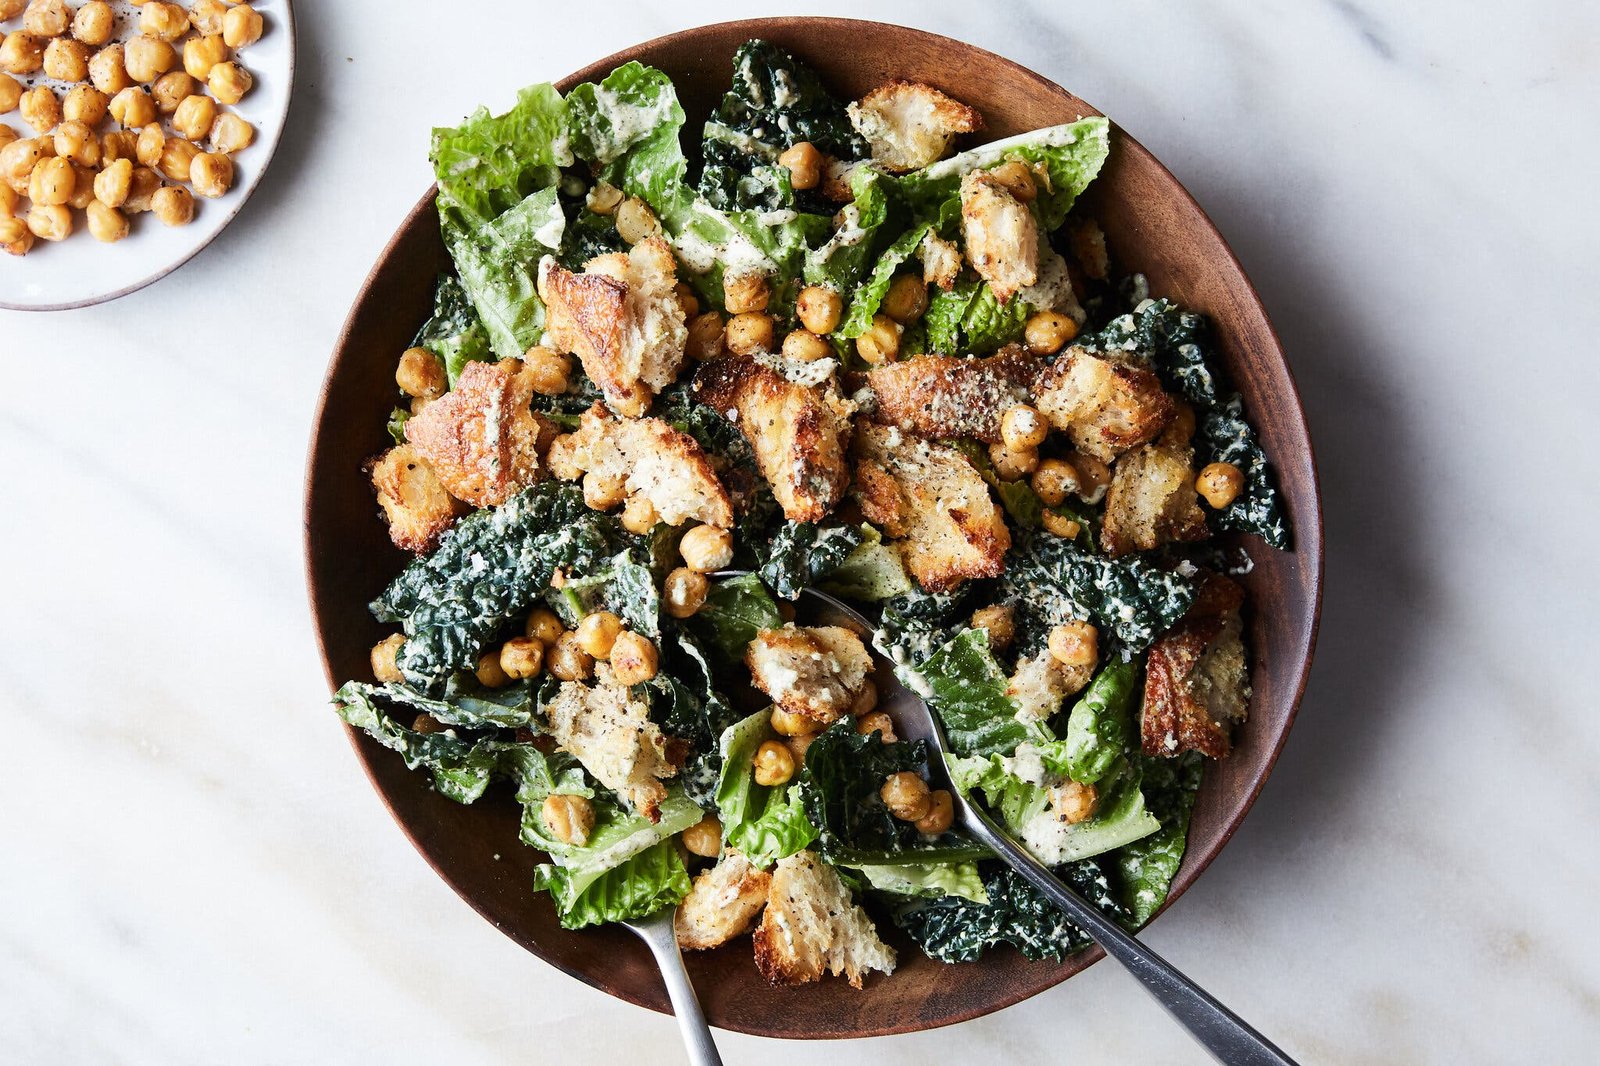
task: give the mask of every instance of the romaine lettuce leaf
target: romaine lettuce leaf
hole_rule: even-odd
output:
[[[976,861],[888,866],[862,866],[857,868],[873,889],[901,896],[921,898],[957,897],[981,904],[989,902]]]
[[[560,248],[565,221],[553,186],[538,191],[492,220],[486,219],[442,190],[437,199],[442,237],[454,261],[463,286],[486,329],[493,350],[499,358],[519,358],[542,337],[545,316],[544,306],[537,292],[537,269],[541,256]]]
[[[560,168],[573,162],[567,135],[567,104],[553,86],[546,83],[523,88],[513,109],[497,117],[481,108],[458,127],[434,129],[430,155],[441,192],[481,218],[491,220],[524,201],[530,194],[556,184]]]
[[[776,532],[767,547],[767,558],[760,571],[762,582],[777,595],[790,600],[797,599],[806,587],[819,584],[822,578],[837,568],[865,539],[861,527],[842,525],[819,528],[815,523],[787,521]]]
[[[1073,780],[1085,783],[1097,783],[1133,750],[1135,730],[1132,715],[1135,687],[1139,671],[1137,662],[1114,659],[1099,672],[1069,713],[1065,738],[1066,772]]]
[[[689,893],[691,883],[683,858],[674,842],[663,840],[633,855],[597,876],[584,880],[576,877],[566,868],[546,864],[535,868],[533,888],[550,892],[563,928],[574,929],[649,916],[666,906],[675,906]]]
[[[854,199],[837,213],[840,223],[823,241],[806,254],[802,270],[806,284],[828,287],[848,297],[857,285],[873,251],[879,244],[878,237],[889,217],[888,177],[872,166],[860,166],[851,174],[851,187]]]
[[[1189,821],[1203,772],[1203,763],[1198,753],[1190,752],[1176,759],[1141,759],[1142,786],[1150,812],[1161,822],[1161,828],[1148,836],[1117,849],[1107,858],[1119,875],[1120,896],[1134,926],[1143,925],[1165,901],[1184,854]]]
[[[846,313],[837,330],[839,337],[856,338],[863,334],[871,324],[889,290],[900,267],[917,252],[932,226],[926,222],[912,227],[895,240],[879,257],[870,275],[857,286],[851,299]]]
[[[986,629],[966,628],[919,666],[897,666],[897,676],[937,713],[945,730],[949,750],[959,756],[1008,753],[1025,741],[1049,739],[1041,724],[1019,720],[1017,704],[1006,694],[1009,682],[992,655]]]
[[[753,863],[764,868],[779,859],[804,849],[816,838],[816,831],[806,816],[798,783],[777,787],[764,786],[754,781],[754,756],[761,743],[776,736],[770,725],[770,711],[764,710],[733,724],[723,733],[719,745],[722,758],[722,775],[716,791],[716,804],[725,843],[741,852]]]
[[[827,592],[867,602],[879,602],[905,593],[913,588],[898,546],[884,541],[880,532],[869,524],[863,523],[860,528],[864,540],[838,566],[823,576],[820,586]]]

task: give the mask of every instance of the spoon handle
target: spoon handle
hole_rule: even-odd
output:
[[[1083,928],[1107,953],[1125,966],[1144,986],[1148,992],[1219,1061],[1234,1066],[1296,1066],[1295,1061],[1160,956],[1074,892],[974,804],[961,800],[970,830],[1000,857]]]
[[[664,981],[685,1048],[693,1066],[722,1066],[722,1061],[694,989],[685,968],[671,919],[672,909],[668,907],[665,921],[654,920],[629,924],[633,931],[643,939],[654,956]]]

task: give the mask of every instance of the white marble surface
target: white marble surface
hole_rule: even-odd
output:
[[[1600,761],[1591,531],[1597,527],[1597,213],[1591,189],[1600,160],[1600,18],[1590,4],[1331,3],[891,4],[856,1],[827,11],[913,22],[1014,56],[1095,102],[1158,154],[1189,186],[1234,243],[1284,334],[1319,446],[1329,523],[1328,592],[1320,654],[1299,724],[1271,783],[1231,848],[1147,938],[1310,1064],[1590,1061],[1600,1028],[1596,761]],[[23,1063],[680,1062],[671,1021],[611,1000],[530,958],[462,905],[409,848],[365,783],[326,704],[301,585],[300,520],[303,448],[327,352],[365,270],[426,181],[426,129],[634,41],[694,23],[790,6],[610,3],[534,20],[511,0],[301,5],[301,81],[286,145],[255,199],[226,235],[179,274],[111,306],[47,317],[0,313],[0,469],[4,470],[0,626],[0,1061]],[[729,1062],[1203,1061],[1121,973],[1104,964],[1027,1004],[948,1031],[828,1047],[721,1037]]]

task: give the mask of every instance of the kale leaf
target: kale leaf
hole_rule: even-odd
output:
[[[777,605],[755,574],[716,580],[711,585],[705,603],[687,623],[691,631],[707,646],[723,665],[742,664],[748,643],[761,631],[780,628],[783,624]]]
[[[413,340],[413,345],[426,348],[439,358],[445,367],[449,382],[453,385],[468,361],[492,361],[495,357],[490,347],[488,334],[459,279],[452,274],[442,274],[436,282],[432,314]],[[403,443],[403,437],[397,437],[397,443]]]
[[[763,582],[776,594],[790,600],[797,599],[806,587],[820,584],[823,578],[838,568],[867,539],[859,527],[847,525],[820,528],[813,523],[789,521],[779,528],[768,545],[767,558],[760,571]]]

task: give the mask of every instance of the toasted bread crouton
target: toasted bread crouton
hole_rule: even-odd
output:
[[[1014,344],[985,359],[930,355],[886,364],[860,375],[875,401],[870,413],[871,420],[933,439],[973,437],[990,444],[1001,440],[1000,422],[1007,409],[1026,401],[1028,390],[1044,365],[1041,358]]]
[[[1059,431],[1065,432],[1081,452],[1108,463],[1121,453],[1155,438],[1171,419],[1176,408],[1153,372],[1074,347],[1066,352],[1041,373],[1033,388],[1034,404]]]
[[[1088,278],[1097,281],[1107,281],[1110,271],[1110,260],[1104,233],[1097,221],[1092,218],[1077,218],[1070,222],[1068,231],[1069,245],[1073,258]]]
[[[891,507],[880,472],[893,480],[901,502],[893,511],[893,522],[884,522],[885,530],[901,529],[902,554],[908,569],[925,591],[945,592],[969,578],[999,577],[1012,540],[1002,514],[991,497],[988,486],[971,462],[956,449],[905,434],[897,428],[862,422],[856,426],[857,494],[864,516],[877,523]],[[862,485],[872,486],[872,495],[861,492]]]
[[[1072,667],[1065,666],[1046,648],[1020,659],[1008,684],[1006,695],[1016,703],[1021,714],[1036,719],[1047,719],[1059,711],[1065,698],[1084,688],[1092,678],[1095,664]]]
[[[696,397],[738,426],[754,450],[758,465],[789,520],[819,522],[839,503],[849,480],[845,445],[850,407],[839,395],[831,378],[818,386],[796,383],[766,363],[747,355],[732,355],[703,362],[694,377]]]
[[[920,247],[924,281],[947,291],[952,288],[964,263],[959,247],[952,241],[945,240],[930,228]]]
[[[684,361],[687,331],[682,305],[675,294],[676,264],[668,244],[661,237],[651,237],[636,243],[628,253],[610,253],[588,261],[582,274],[572,274],[548,256],[540,264],[538,290],[547,307],[547,340],[561,351],[577,354],[587,375],[599,385],[608,404],[621,415],[636,416],[646,413],[655,394],[675,379]]]
[[[398,548],[418,553],[430,552],[466,507],[451,495],[410,443],[389,449],[369,463],[370,479],[387,522],[391,539]]]
[[[708,455],[691,435],[677,430],[660,418],[615,418],[599,403],[581,416],[579,429],[560,440],[551,457],[551,468],[563,474],[585,472],[624,480],[629,495],[641,495],[650,501],[665,524],[676,526],[690,520],[729,529],[734,522],[730,495],[718,477]]]
[[[963,177],[960,189],[964,242],[967,257],[977,274],[988,282],[997,299],[1004,305],[1019,290],[1034,285],[1039,279],[1039,234],[1036,221],[1027,204],[1019,199],[1001,182],[985,171],[971,171]]]
[[[1208,579],[1187,616],[1151,646],[1147,661],[1141,724],[1141,748],[1147,756],[1175,756],[1190,749],[1211,757],[1222,758],[1231,751],[1230,726],[1245,720],[1251,691],[1239,610],[1243,600],[1242,588],[1227,579],[1214,575]]]
[[[577,758],[600,783],[618,792],[632,809],[654,822],[659,820],[659,805],[669,794],[660,779],[674,777],[678,769],[667,758],[667,739],[650,719],[647,703],[633,697],[628,687],[617,684],[602,664],[594,686],[565,681],[546,708],[551,732],[558,744]]]
[[[735,937],[750,931],[768,898],[771,875],[753,865],[742,855],[731,849],[725,851],[714,866],[697,875],[688,894],[679,906],[674,923],[679,947],[686,950],[706,950],[720,946]]]
[[[872,662],[858,634],[838,626],[800,627],[788,625],[781,629],[761,631],[746,649],[745,662],[752,675],[752,684],[785,710],[827,725],[846,714],[862,691]]]
[[[895,478],[876,462],[868,459],[859,459],[856,464],[851,492],[860,508],[864,519],[879,527],[887,539],[896,540],[906,537],[910,529],[911,516],[908,504]]]
[[[849,162],[830,157],[826,157],[819,187],[824,197],[833,203],[848,204],[854,200],[854,192],[852,182],[855,171],[863,164],[859,161]]]
[[[519,359],[496,362],[467,362],[453,390],[431,402],[405,423],[406,438],[452,496],[476,507],[496,506],[540,477],[539,440],[549,423],[529,407],[534,390]]]
[[[975,132],[983,127],[983,119],[978,111],[925,84],[894,80],[877,87],[860,100],[849,104],[847,110],[852,125],[869,144],[873,160],[888,171],[900,173],[924,167],[942,157],[956,134]]]
[[[891,974],[896,962],[894,949],[882,942],[870,918],[854,901],[834,868],[823,863],[811,851],[802,851],[779,860],[770,883],[767,907],[753,936],[757,968],[772,984],[797,985],[819,981],[824,973],[844,974],[853,988],[861,989],[863,976],[873,970]]]
[[[1136,550],[1151,550],[1167,543],[1201,540],[1209,534],[1204,514],[1199,505],[1192,462],[1192,450],[1188,445],[1155,442],[1124,454],[1116,463],[1105,501],[1102,541],[1108,554],[1118,556]]]

